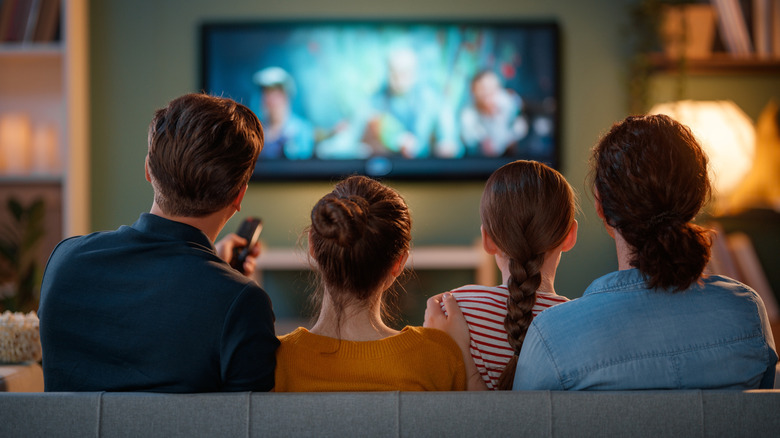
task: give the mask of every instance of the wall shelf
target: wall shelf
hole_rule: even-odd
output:
[[[686,59],[682,61],[687,74],[780,74],[780,58],[737,57],[724,53],[715,53],[710,57],[703,59]],[[679,73],[681,69],[681,60],[670,58],[661,53],[650,54],[650,61],[653,69],[660,72]]]
[[[59,57],[63,55],[63,45],[59,42],[53,42],[51,43],[0,43],[0,59],[6,58],[19,57],[33,58],[34,57]]]
[[[60,175],[45,175],[31,174],[29,175],[0,175],[0,186],[13,185],[61,185],[63,181],[63,177]]]

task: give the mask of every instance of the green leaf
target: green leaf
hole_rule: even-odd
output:
[[[8,208],[14,218],[15,218],[16,222],[21,223],[24,213],[24,209],[18,199],[11,197],[8,201]]]
[[[15,242],[19,240],[20,232],[18,228],[13,226],[6,221],[2,221],[4,222],[0,222],[0,242]]]
[[[34,200],[27,210],[27,219],[30,224],[38,225],[42,224],[45,214],[45,203],[43,198],[38,198]]]
[[[32,251],[37,245],[41,239],[45,235],[45,231],[43,228],[33,229],[28,227],[25,231],[20,247],[20,252],[26,253]]]

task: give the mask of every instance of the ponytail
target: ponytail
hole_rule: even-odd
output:
[[[649,287],[678,291],[684,290],[700,278],[710,257],[711,240],[708,231],[691,222],[711,196],[711,188],[707,173],[708,160],[689,128],[664,115],[647,116],[629,117],[614,126],[600,141],[594,149],[591,165],[594,191],[607,224],[617,230],[632,250],[630,264],[644,274]]]

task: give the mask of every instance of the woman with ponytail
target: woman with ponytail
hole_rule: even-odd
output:
[[[483,192],[480,208],[482,240],[486,252],[493,255],[502,275],[502,284],[498,286],[467,285],[451,291],[468,323],[470,338],[469,352],[487,389],[511,390],[517,358],[522,348],[526,332],[533,318],[545,309],[569,300],[555,293],[554,280],[561,253],[569,250],[576,244],[577,224],[575,218],[576,202],[572,188],[559,172],[539,162],[519,160],[502,166],[490,176]]]
[[[460,347],[445,333],[431,328],[407,327],[398,332],[383,321],[383,297],[404,269],[409,252],[411,237],[411,219],[407,205],[401,196],[392,189],[368,177],[352,176],[338,183],[332,192],[321,198],[312,210],[308,237],[309,251],[321,281],[317,292],[320,309],[316,322],[310,330],[300,328],[280,338],[281,344],[278,350],[274,390],[278,392],[466,390],[466,373]]]
[[[747,286],[727,277],[703,274],[710,256],[710,233],[691,222],[708,200],[710,193],[706,156],[689,129],[664,115],[630,117],[614,125],[595,147],[592,157],[592,184],[596,209],[608,233],[615,241],[619,270],[595,280],[580,298],[547,310],[535,318],[528,330],[517,364],[514,390],[750,389],[773,387],[777,356],[764,305],[756,292]]]

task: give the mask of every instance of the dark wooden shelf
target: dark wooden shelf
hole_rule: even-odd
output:
[[[63,176],[55,174],[40,174],[30,173],[32,174],[17,175],[0,174],[0,185],[5,186],[36,186],[61,185],[63,182]]]
[[[57,57],[62,56],[63,52],[62,44],[58,42],[53,42],[49,43],[0,43],[0,58],[19,58],[52,57]]]
[[[682,60],[669,58],[661,53],[651,55],[650,59],[652,65],[656,71],[662,72],[677,73],[683,67],[688,74],[780,74],[780,58],[737,57],[724,53],[714,53],[711,57],[704,59],[688,59]]]

